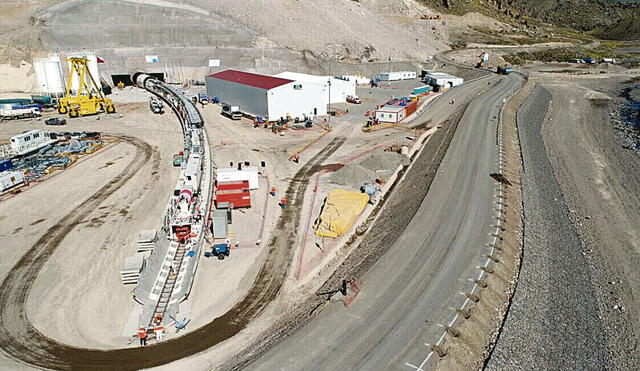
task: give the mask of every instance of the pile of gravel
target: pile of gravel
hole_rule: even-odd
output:
[[[335,184],[348,186],[356,189],[366,182],[374,182],[376,177],[375,171],[369,170],[358,164],[349,164],[334,172],[331,176],[331,182]]]

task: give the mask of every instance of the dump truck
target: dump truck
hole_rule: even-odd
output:
[[[239,106],[235,106],[224,103],[222,103],[222,114],[232,119],[233,120],[239,120],[242,118],[242,114],[239,108]]]

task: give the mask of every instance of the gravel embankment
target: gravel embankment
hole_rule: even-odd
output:
[[[551,94],[543,88],[536,87],[529,99],[518,111],[519,132],[522,145],[525,174],[523,182],[524,225],[524,252],[519,282],[504,327],[491,358],[486,365],[488,370],[519,369],[550,369],[599,370],[606,368],[607,360],[604,349],[604,340],[593,289],[589,263],[584,253],[581,241],[569,217],[569,211],[549,160],[541,132],[541,127],[551,99]]]

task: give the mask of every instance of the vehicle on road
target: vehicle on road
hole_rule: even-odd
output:
[[[242,114],[239,108],[239,106],[234,106],[224,103],[222,103],[222,114],[232,119],[233,120],[239,120],[242,118]]]
[[[358,96],[347,95],[346,98],[346,102],[347,102],[355,104],[361,104],[361,101]]]
[[[55,125],[57,126],[62,125],[66,125],[66,119],[54,118],[50,118],[44,121],[45,125]]]

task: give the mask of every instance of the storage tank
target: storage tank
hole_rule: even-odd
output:
[[[34,68],[36,75],[39,90],[40,94],[47,96],[59,97],[64,95],[66,89],[65,82],[61,66],[60,58],[56,53],[45,58],[38,58],[34,59]]]

